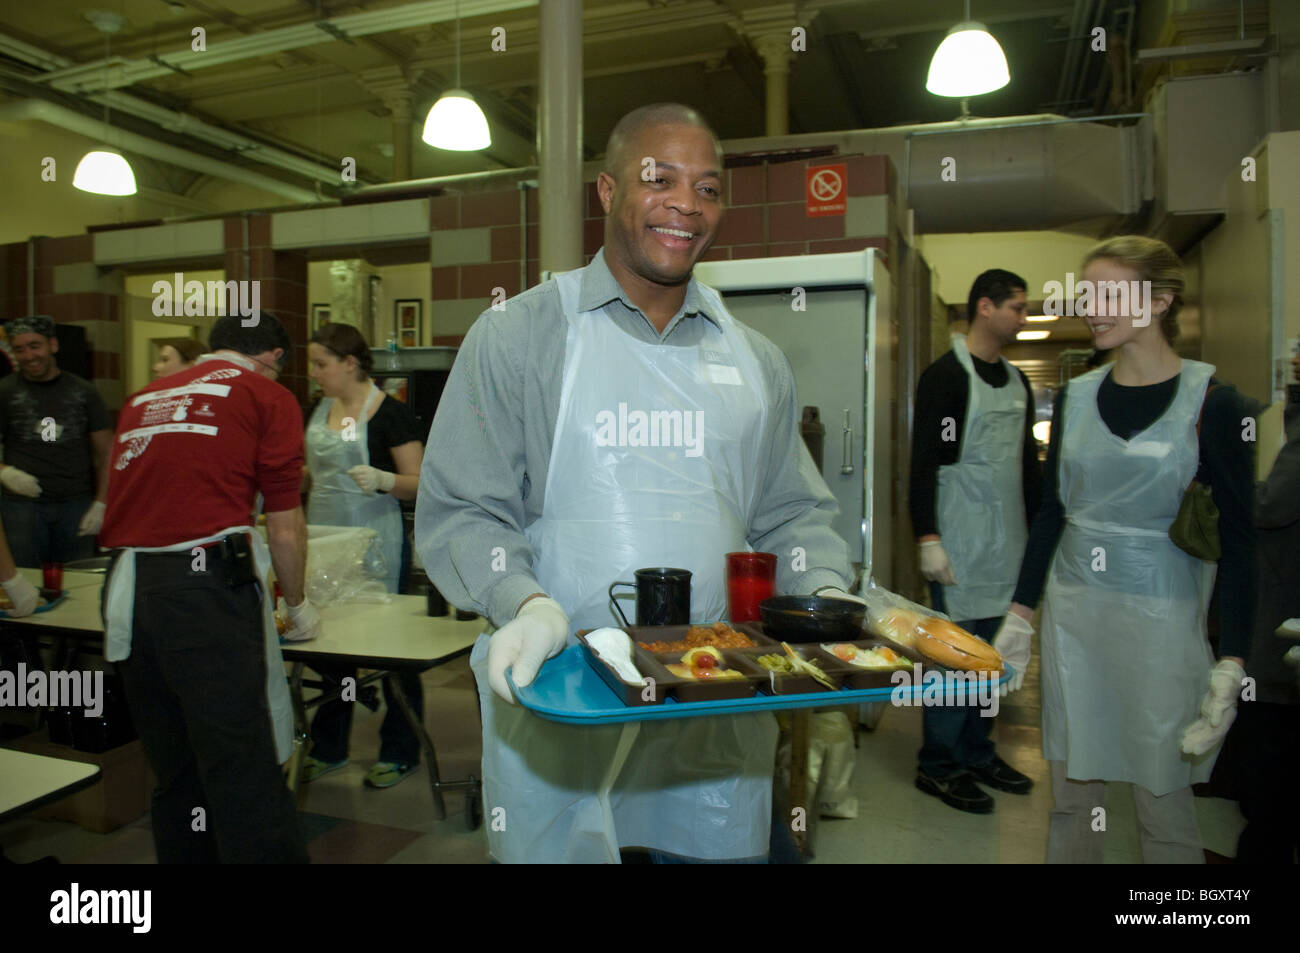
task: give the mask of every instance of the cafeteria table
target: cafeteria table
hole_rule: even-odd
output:
[[[0,823],[90,786],[99,780],[101,768],[97,765],[0,748]]]
[[[467,787],[466,820],[472,830],[482,821],[481,781],[473,776],[463,780],[443,781],[440,777],[434,744],[398,686],[398,674],[403,671],[422,672],[468,653],[488,623],[482,619],[459,621],[453,617],[428,617],[425,596],[393,595],[388,603],[348,603],[320,609],[323,636],[307,642],[282,644],[282,655],[290,665],[289,684],[295,715],[295,745],[287,767],[289,787],[297,793],[301,759],[305,756],[308,737],[307,709],[338,698],[342,692],[322,682],[303,680],[303,668],[313,662],[376,670],[357,679],[357,689],[381,679],[388,681],[389,692],[419,739],[426,758],[432,795],[439,820],[447,817],[442,788]],[[103,629],[100,606],[103,572],[65,572],[63,602],[48,611],[18,619],[0,618],[0,632],[12,625],[14,633],[30,628],[55,642],[55,669],[66,669],[79,649],[102,651]],[[321,694],[304,701],[303,687],[321,688]]]

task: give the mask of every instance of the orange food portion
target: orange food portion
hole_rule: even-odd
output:
[[[659,641],[637,643],[643,648],[654,653],[684,652],[709,645],[721,649],[754,647],[756,643],[746,635],[730,627],[724,622],[719,622],[709,626],[691,626],[685,639],[673,642]]]

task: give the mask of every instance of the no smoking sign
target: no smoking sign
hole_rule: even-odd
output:
[[[806,168],[806,215],[810,217],[846,215],[846,164],[833,164]]]

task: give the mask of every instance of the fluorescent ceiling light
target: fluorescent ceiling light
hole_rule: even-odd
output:
[[[1017,333],[1016,339],[1025,341],[1040,340],[1048,338],[1050,334],[1050,330],[1024,330]]]
[[[492,144],[486,117],[471,95],[463,89],[452,89],[443,95],[431,108],[425,122],[422,137],[423,141],[437,148],[458,151],[473,151],[486,149]]]
[[[1026,317],[1027,322],[1050,322],[1058,320],[1059,316],[1055,315],[1035,315]]]
[[[1009,72],[1005,56],[999,44],[982,23],[967,20],[952,27],[932,57],[926,84],[927,90],[936,95],[959,98],[985,94],[1001,88],[1009,83]]]
[[[73,186],[80,190],[97,194],[120,196],[135,194],[137,190],[134,174],[127,160],[120,154],[107,148],[89,151],[79,163],[74,174]]]

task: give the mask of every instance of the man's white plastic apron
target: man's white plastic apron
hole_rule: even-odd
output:
[[[1180,732],[1197,717],[1213,661],[1207,638],[1205,614],[1216,568],[1178,549],[1167,533],[1198,464],[1197,419],[1213,366],[1184,359],[1173,403],[1155,423],[1126,441],[1108,430],[1097,409],[1098,388],[1111,367],[1101,367],[1070,381],[1059,459],[1059,492],[1067,520],[1047,580],[1042,627],[1042,674],[1044,757],[1066,762],[1069,779],[1131,781],[1160,796],[1209,779],[1218,748],[1197,760],[1180,753]]]
[[[129,547],[123,549],[106,583],[105,612],[105,658],[109,661],[119,661],[130,657],[133,630],[135,586],[135,553],[188,552],[194,547],[217,541],[228,535],[243,533],[250,537],[255,571],[259,580],[267,579],[271,564],[269,548],[261,535],[249,526],[233,526],[208,536],[161,547]],[[266,692],[278,762],[283,763],[291,756],[294,723],[293,713],[274,614],[273,600],[267,597],[263,583],[258,584],[263,591],[261,600],[267,677]]]
[[[344,431],[330,429],[327,424],[333,398],[323,398],[313,413],[306,432],[306,457],[313,484],[308,503],[308,517],[312,524],[369,528],[378,531],[377,543],[384,562],[383,573],[387,592],[398,592],[404,527],[399,501],[389,493],[365,493],[346,472],[354,466],[370,464],[368,448],[368,424],[371,408],[383,398],[383,392],[372,383],[368,399],[353,430],[345,440]]]
[[[1002,617],[1010,606],[1027,540],[1022,463],[1027,394],[1018,372],[1005,358],[1001,358],[1008,375],[1008,384],[998,389],[987,384],[975,370],[963,335],[953,335],[953,351],[968,377],[968,401],[958,462],[938,468],[937,521],[943,547],[950,561],[957,584],[943,587],[946,612],[955,621]]]
[[[541,518],[526,529],[540,586],[565,608],[574,630],[619,624],[608,603],[607,585],[639,568],[665,565],[692,571],[692,622],[712,622],[726,617],[725,553],[744,549],[764,454],[768,397],[756,358],[716,293],[702,287],[719,328],[700,318],[706,339],[698,348],[645,343],[620,330],[603,311],[577,312],[581,270],[556,278],[568,326],[563,384]],[[619,862],[618,846],[645,847],[703,859],[736,859],[767,854],[777,724],[770,713],[623,726],[578,727],[552,723],[497,698],[487,685],[487,636],[479,639],[471,658],[482,701],[484,791],[491,852],[501,862]],[[632,425],[610,445],[598,428],[598,414],[619,420],[635,411],[678,411],[678,419],[703,412],[703,439],[698,456],[686,446],[645,446],[649,433]],[[505,807],[503,831],[491,822],[496,807]],[[660,431],[652,442],[673,444],[673,432]]]

